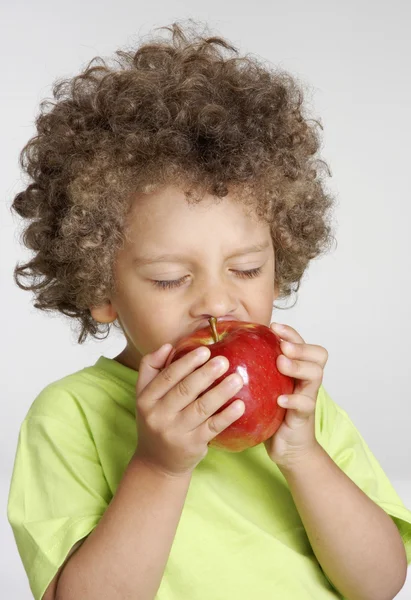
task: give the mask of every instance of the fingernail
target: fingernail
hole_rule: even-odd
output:
[[[279,395],[277,402],[281,405],[286,405],[288,402],[288,397],[283,395],[281,395],[280,397]]]

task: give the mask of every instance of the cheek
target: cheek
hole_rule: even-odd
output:
[[[253,316],[253,320],[266,325],[269,326],[272,321],[272,317],[274,309],[275,296],[274,289],[274,283],[266,280],[262,284],[255,289],[251,299],[252,307],[250,307],[250,311]]]
[[[154,289],[154,293],[146,294],[139,293],[135,290],[133,293],[129,290],[127,294],[118,299],[118,308],[123,328],[128,337],[135,341],[138,338],[145,340],[149,338],[155,339],[167,339],[159,345],[169,340],[169,336],[179,335],[179,325],[181,328],[181,316],[177,306],[168,298],[166,292],[162,295]]]

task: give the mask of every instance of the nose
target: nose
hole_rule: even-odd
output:
[[[194,304],[192,312],[194,317],[207,319],[212,316],[217,318],[222,317],[234,312],[238,306],[238,302],[236,299],[235,292],[229,283],[220,282],[220,283],[213,282],[204,286],[203,290],[200,290],[198,297]]]

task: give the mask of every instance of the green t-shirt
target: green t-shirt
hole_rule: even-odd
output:
[[[8,516],[34,598],[39,600],[74,544],[89,534],[98,523],[113,496],[136,447],[135,390],[138,372],[102,355],[95,364],[52,383],[42,390],[32,404],[21,426],[8,503]],[[285,478],[268,456],[263,443],[240,453],[224,452],[210,447],[206,456],[194,470],[179,524],[156,600],[240,600],[278,598],[282,600],[342,598],[326,577],[313,552]],[[316,408],[316,438],[336,463],[368,496],[393,518],[405,544],[408,563],[411,563],[411,512],[407,510],[374,456],[344,410],[335,404],[321,385]]]

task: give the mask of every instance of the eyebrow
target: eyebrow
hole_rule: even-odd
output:
[[[137,257],[133,259],[133,264],[139,266],[160,262],[188,262],[191,258],[187,255],[175,253],[165,254],[153,256],[145,256]],[[263,244],[252,245],[245,248],[239,249],[226,258],[231,258],[252,253],[261,252],[269,247],[269,243],[268,241]]]

